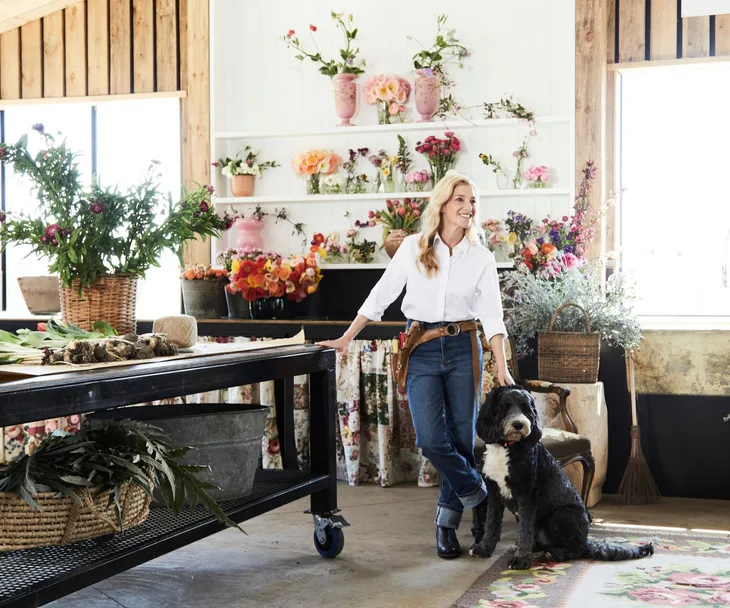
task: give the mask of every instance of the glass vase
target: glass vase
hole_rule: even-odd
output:
[[[378,124],[382,125],[387,124],[391,124],[391,116],[388,110],[388,102],[380,102],[378,105]]]
[[[308,177],[306,181],[306,191],[308,195],[316,195],[320,194],[320,183],[319,174],[315,174]]]
[[[528,182],[528,187],[532,189],[541,189],[546,187],[546,183],[541,181],[532,181]]]
[[[383,174],[382,179],[383,186],[386,193],[391,193],[396,192],[396,187],[392,172],[387,175]]]
[[[496,173],[496,181],[498,189],[510,189],[512,184],[510,175],[506,172],[502,173]]]

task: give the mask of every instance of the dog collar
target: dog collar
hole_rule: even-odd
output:
[[[507,448],[513,446],[513,445],[518,442],[512,441],[500,441],[499,443],[502,447]]]

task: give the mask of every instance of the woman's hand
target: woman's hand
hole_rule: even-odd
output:
[[[344,336],[340,337],[340,338],[333,340],[318,342],[315,343],[315,345],[328,348],[332,348],[337,349],[338,353],[342,353],[347,351],[352,340]]]
[[[500,386],[510,386],[515,385],[515,383],[509,372],[506,368],[501,368],[503,369],[498,369],[497,374],[497,380]]]

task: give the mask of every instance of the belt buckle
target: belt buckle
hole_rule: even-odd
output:
[[[456,323],[451,323],[446,326],[446,330],[447,334],[449,337],[453,337],[458,336],[461,332],[461,327]]]

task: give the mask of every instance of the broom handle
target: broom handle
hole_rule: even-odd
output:
[[[632,416],[632,426],[637,426],[637,408],[636,403],[635,380],[635,370],[634,365],[633,352],[628,352],[629,360],[629,369],[630,391],[631,398]]]

